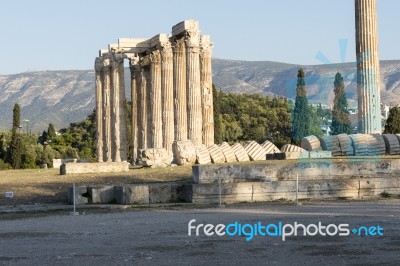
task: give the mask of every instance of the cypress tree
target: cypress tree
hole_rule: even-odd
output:
[[[400,133],[400,108],[396,106],[397,107],[394,107],[390,108],[389,113],[388,119],[387,119],[384,131],[384,134],[396,134]]]
[[[336,135],[344,133],[347,134],[351,134],[352,130],[351,129],[351,123],[349,117],[348,106],[345,89],[344,83],[342,75],[338,72],[335,77],[334,86],[334,93],[335,95],[334,100],[334,104],[332,114],[331,135]]]
[[[299,144],[302,138],[308,136],[310,133],[310,128],[311,120],[310,122],[311,113],[306,94],[305,82],[304,77],[304,73],[303,69],[298,69],[297,80],[296,95],[295,106],[293,111],[292,122],[292,140],[294,144]]]
[[[51,122],[48,127],[48,129],[47,134],[49,139],[51,140],[56,137],[56,131],[53,124]]]
[[[21,137],[19,132],[20,124],[20,108],[19,104],[15,104],[13,110],[13,118],[12,133],[10,146],[9,153],[9,162],[11,166],[15,169],[20,169],[22,165],[22,159],[23,147]]]

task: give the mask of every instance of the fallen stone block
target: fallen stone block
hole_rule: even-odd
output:
[[[384,138],[386,149],[386,154],[395,155],[396,155],[400,154],[400,147],[399,140],[396,135],[392,134],[383,134],[382,137]]]
[[[280,150],[271,142],[267,140],[265,142],[261,144],[261,147],[263,147],[267,154],[281,153],[280,152]]]
[[[307,151],[302,151],[304,152],[298,151],[290,151],[288,152],[284,152],[285,156],[285,159],[308,159],[309,157],[309,152]]]
[[[140,164],[145,166],[154,168],[155,167],[166,167],[171,164],[172,159],[168,154],[166,150],[167,149],[161,148],[154,148],[150,149],[143,149],[139,151],[139,157],[138,159]]]
[[[341,155],[344,156],[353,156],[354,154],[354,150],[352,145],[352,141],[350,137],[346,134],[340,134],[336,136],[339,143],[339,146],[341,151]]]
[[[218,145],[215,144],[209,147],[208,148],[208,149],[211,159],[213,163],[224,163],[225,161],[225,157],[220,148]]]
[[[173,148],[174,160],[177,165],[181,165],[194,164],[196,161],[196,151],[192,141],[188,140],[184,140],[186,141],[174,141],[173,144]]]
[[[199,164],[206,164],[211,163],[211,158],[208,150],[206,146],[204,144],[197,147],[196,148],[196,163]]]
[[[282,145],[281,152],[287,153],[285,152],[306,152],[306,150],[298,146],[290,144],[285,144],[283,147]]]
[[[266,153],[267,153],[263,147],[256,142],[254,141],[249,141],[244,147],[249,156],[252,161],[259,161],[266,160]]]
[[[231,147],[227,142],[223,142],[220,146],[220,148],[225,158],[226,163],[237,162],[237,160],[234,152]]]
[[[250,161],[250,159],[246,151],[240,143],[237,143],[232,146],[232,150],[234,151],[236,158],[238,162],[245,162]]]
[[[320,141],[316,136],[312,135],[305,137],[301,140],[301,147],[306,150],[309,151],[317,150],[321,149],[321,145]]]

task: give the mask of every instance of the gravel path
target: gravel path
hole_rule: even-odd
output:
[[[77,216],[59,214],[40,217],[6,220],[0,215],[0,264],[11,265],[188,265],[341,265],[399,265],[400,257],[400,199],[382,201],[356,202],[343,201],[303,203],[302,207],[281,203],[234,205],[223,208],[191,208],[145,209],[104,213],[97,213],[93,210]],[[383,236],[357,236],[352,233],[348,236],[289,236],[284,242],[280,237],[256,236],[248,242],[244,236],[188,236],[188,221],[196,219],[195,225],[202,223],[208,223],[216,225],[220,223],[228,224],[237,221],[243,224],[261,222],[265,224],[282,222],[283,224],[296,222],[306,224],[321,222],[325,225],[331,224],[348,223],[351,228],[362,226],[379,226],[383,228]]]

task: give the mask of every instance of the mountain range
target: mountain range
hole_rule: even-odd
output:
[[[34,133],[38,133],[46,129],[49,123],[53,123],[56,128],[66,127],[69,123],[80,121],[93,111],[95,104],[95,75],[94,70],[69,70],[65,71],[52,71],[28,72],[10,75],[0,75],[0,130],[10,130],[12,122],[12,110],[15,103],[19,103],[22,109],[21,120],[29,120],[28,129]],[[294,100],[295,94],[298,68],[304,68],[307,93],[310,102],[331,105],[334,97],[333,90],[334,75],[339,71],[344,77],[349,105],[357,107],[356,75],[356,67],[354,63],[350,63],[315,65],[298,65],[265,61],[248,61],[213,59],[213,82],[221,91],[237,93],[257,93],[270,96],[283,96]],[[390,105],[396,105],[400,103],[400,59],[390,61],[381,61],[381,98],[383,103]],[[129,85],[130,71],[126,69],[125,73],[126,84]],[[130,94],[130,89],[127,85],[126,91],[129,100]]]

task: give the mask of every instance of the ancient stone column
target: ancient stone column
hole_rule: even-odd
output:
[[[104,140],[103,145],[103,161],[108,162],[112,162],[111,145],[111,88],[111,62],[109,58],[103,58],[103,137]]]
[[[376,0],[355,0],[355,14],[356,36],[357,75],[358,103],[359,133],[382,133],[380,103],[380,73],[378,51],[378,34],[377,27],[376,4]]]
[[[186,76],[186,60],[185,43],[184,39],[179,39],[175,41],[173,49],[173,70],[174,86],[175,124],[175,140],[187,140],[187,109]]]
[[[148,56],[142,56],[139,63],[141,72],[138,81],[140,81],[138,88],[138,98],[139,102],[138,107],[138,149],[145,149],[148,147],[147,144],[148,134],[147,136],[148,131],[147,124],[148,119],[147,92],[148,94],[147,84],[149,73],[148,64],[149,66],[149,60]]]
[[[97,57],[95,61],[96,88],[96,153],[97,161],[99,162],[103,162],[103,70],[103,60],[101,57]]]
[[[112,108],[111,106],[112,124],[112,161],[117,162],[121,162],[121,131],[120,133],[121,127],[121,117],[120,113],[121,111],[120,104],[121,100],[120,93],[121,93],[120,88],[120,81],[121,83],[120,74],[121,76],[120,69],[120,65],[123,64],[123,58],[117,55],[113,55],[112,58],[111,80],[112,82],[111,91],[112,103],[111,101]]]
[[[188,138],[193,142],[194,146],[198,146],[202,144],[202,120],[201,99],[200,76],[200,69],[199,46],[200,39],[199,32],[198,28],[192,28],[194,29],[187,30],[185,38],[186,44],[186,51],[187,79],[186,77],[187,85],[187,98],[188,128]]]
[[[175,139],[174,128],[174,115],[173,76],[173,71],[172,50],[170,42],[166,42],[161,44],[161,81],[162,103],[162,116],[163,130],[162,128],[163,136],[163,147],[167,150],[168,154],[172,155],[172,144]]]
[[[159,50],[154,50],[150,55],[150,99],[149,103],[151,104],[151,116],[152,120],[151,123],[151,127],[150,148],[162,148],[163,146],[162,139],[163,141],[162,126],[162,104],[161,81],[161,56]]]
[[[212,146],[214,143],[214,124],[213,101],[212,78],[211,51],[212,47],[209,36],[205,35],[201,36],[200,57],[200,73],[201,95],[202,124],[202,139],[203,143],[208,147]]]
[[[126,57],[122,54],[117,54],[118,60],[119,62],[118,67],[119,89],[119,117],[120,125],[119,129],[120,147],[120,157],[121,161],[127,161],[127,148],[128,150],[127,141],[127,132],[126,105],[126,96],[125,89],[124,66],[124,57]]]
[[[138,147],[138,108],[139,102],[138,95],[138,80],[140,75],[141,75],[140,71],[140,67],[137,63],[138,58],[134,57],[135,58],[130,58],[131,83],[131,100],[132,104],[131,106],[132,122],[131,120],[132,128],[132,164],[136,164],[138,157],[138,151],[137,153]],[[140,82],[139,85],[140,87]]]

